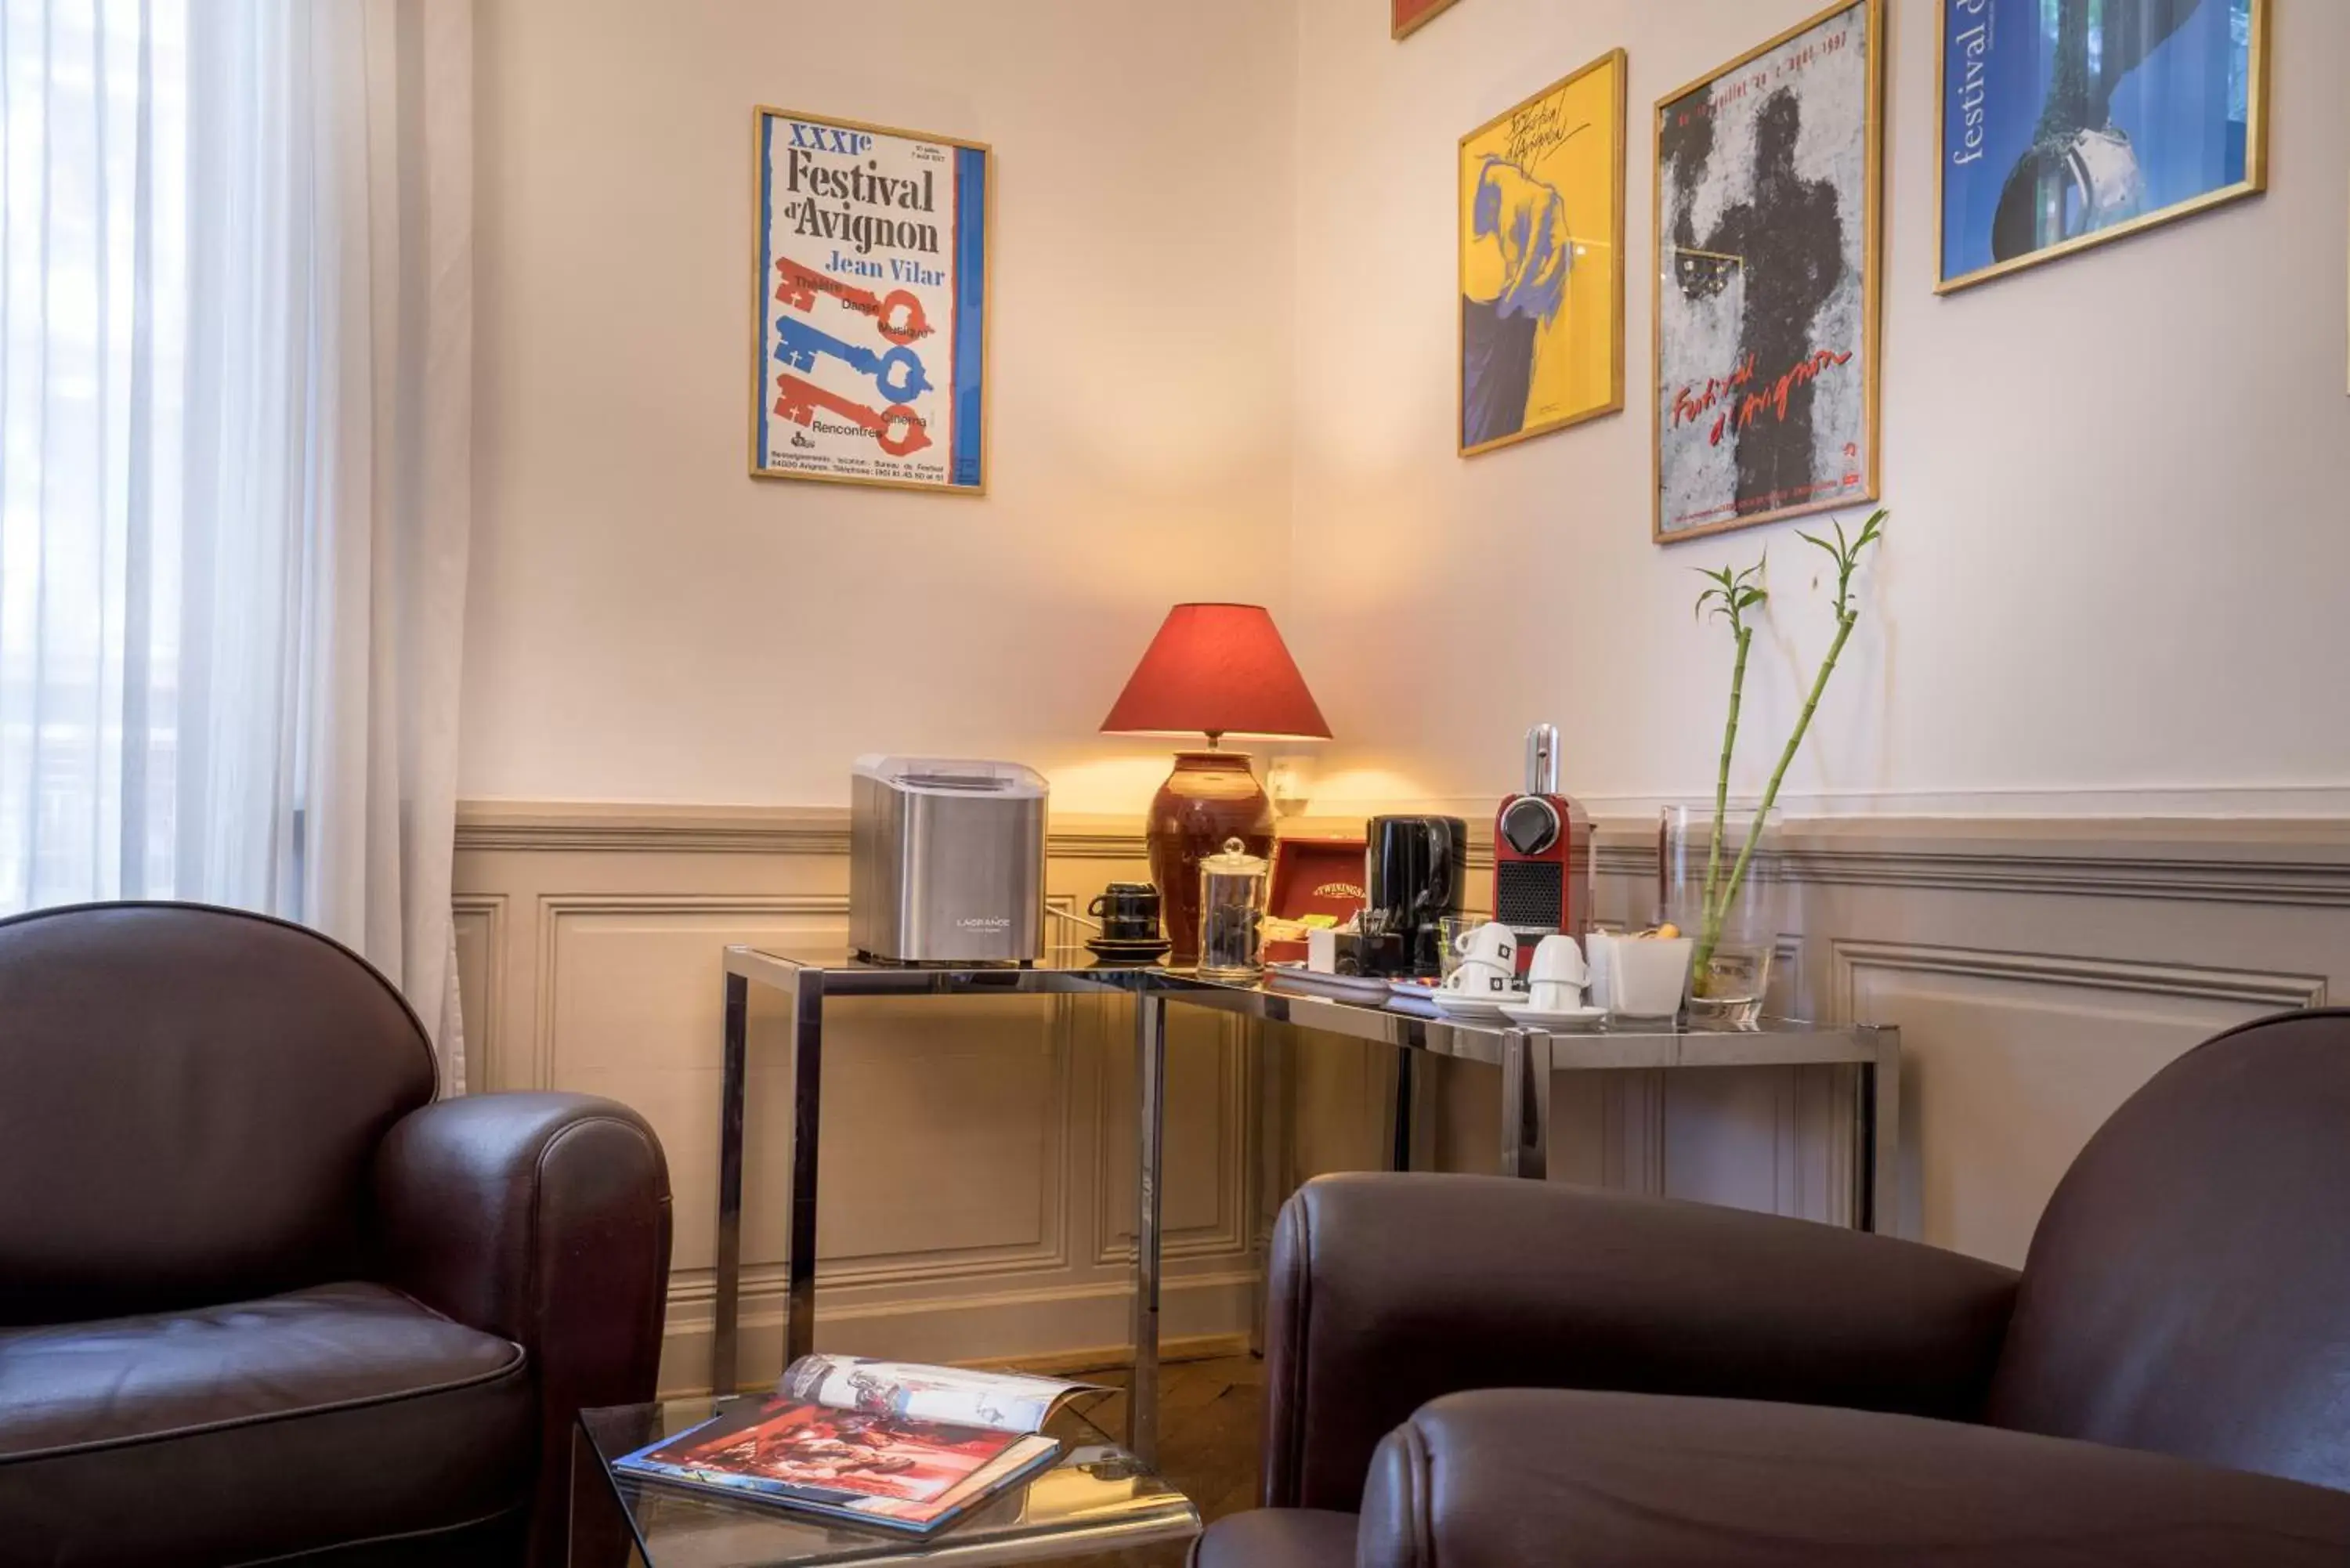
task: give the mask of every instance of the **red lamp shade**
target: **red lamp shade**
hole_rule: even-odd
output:
[[[1196,603],[1174,606],[1100,728],[1104,732],[1271,736],[1328,740],[1330,731],[1266,608],[1248,605]]]

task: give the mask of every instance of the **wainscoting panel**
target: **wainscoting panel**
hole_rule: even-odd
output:
[[[1175,1171],[1218,1170],[1246,1174],[1255,1102],[1251,1076],[1250,1024],[1229,1015],[1180,1007],[1170,1009],[1167,1045],[1168,1112],[1163,1160],[1171,1179],[1162,1209],[1164,1257],[1233,1256],[1247,1250],[1245,1179],[1171,1184]],[[1086,1003],[1109,1012],[1114,1023],[1097,1036],[1120,1047],[1105,1049],[1092,1115],[1099,1134],[1093,1185],[1101,1197],[1092,1252],[1096,1263],[1129,1268],[1133,1258],[1137,1189],[1138,1086],[1135,1054],[1124,1044],[1130,1038],[1132,1004],[1121,1002]]]
[[[1122,998],[848,999],[828,1006],[820,1185],[819,1345],[869,1353],[958,1360],[1115,1350],[1128,1339],[1134,1210],[1132,1005]],[[672,1393],[707,1381],[723,1039],[722,948],[733,943],[824,950],[846,937],[847,836],[841,814],[469,806],[462,815],[455,901],[472,1085],[477,1088],[550,1087],[604,1095],[633,1106],[654,1124],[670,1158],[677,1230],[662,1386]],[[1254,1268],[1250,1213],[1263,1184],[1250,1166],[1256,1103],[1247,1026],[1215,1013],[1184,1012],[1170,1035],[1166,1322],[1170,1340],[1232,1342],[1247,1330]],[[780,1354],[791,1112],[791,1024],[780,995],[751,989],[744,1210],[743,1378],[772,1379]],[[1047,896],[1056,908],[1081,906],[1107,881],[1148,877],[1140,837],[1083,823],[1055,825]]]
[[[464,1049],[469,1086],[478,1088],[487,1085],[484,1064],[496,1053],[496,1029],[502,1015],[504,981],[507,971],[505,900],[503,895],[459,895],[452,901]]]
[[[765,898],[567,893],[534,898],[536,997],[527,1054],[501,1051],[497,1061],[509,1087],[525,1084],[607,1096],[635,1107],[652,1123],[671,1160],[674,1194],[674,1268],[707,1269],[713,1256],[716,1220],[714,1175],[717,1152],[719,1090],[723,1067],[723,999],[713,957],[726,943],[820,943],[844,929],[843,906],[836,895]],[[753,1039],[746,1125],[789,1127],[788,1035],[780,1020],[764,1020]],[[780,1206],[746,1209],[745,1257],[780,1259]],[[768,1192],[784,1167],[770,1138],[759,1136],[746,1146],[746,1192]]]
[[[2171,1059],[2226,1026],[2272,1012],[2324,1002],[2350,953],[2350,917],[2326,898],[2338,888],[2350,828],[2330,823],[1995,823],[1978,820],[1883,824],[1804,824],[1789,835],[1788,874],[1801,889],[1804,991],[1825,1015],[1901,1025],[1905,1054],[1902,1227],[1923,1240],[2011,1263],[2021,1261],[2048,1196],[2082,1146],[2119,1104]],[[1848,1168],[1828,1185],[1830,1212],[1847,1200]]]
[[[1934,820],[1791,823],[1777,869],[1797,889],[1774,982],[1774,1012],[1901,1026],[1906,1057],[1901,1229],[1928,1241],[2007,1262],[2019,1261],[2054,1183],[2096,1127],[2161,1065],[2223,1027],[2266,1013],[2323,1002],[2350,966],[2350,825],[2323,822]],[[1846,1069],[1809,1068],[1561,1076],[1554,1088],[1552,1178],[1841,1222],[1853,1199],[1851,1113],[1857,1076]],[[1656,914],[1654,828],[1626,821],[1601,826],[1597,910],[1602,919],[1638,926]],[[1490,1169],[1499,1141],[1490,1127],[1492,1091],[1479,1070],[1451,1064],[1440,1076],[1436,1162],[1450,1169]]]
[[[1908,1223],[1925,1241],[2020,1266],[2034,1224],[2072,1158],[2110,1114],[2154,1073],[2213,1033],[2257,1016],[2322,1001],[2324,982],[2316,979],[1882,943],[1839,943],[1834,958],[1852,1014],[1901,1020],[1905,1050],[1904,1120],[1911,1130]]]
[[[1901,1025],[1906,1053],[1901,1225],[1910,1235],[2009,1262],[2021,1259],[2049,1191],[2094,1129],[2154,1071],[2223,1026],[2324,999],[2350,972],[2350,825],[2321,822],[2010,822],[1958,819],[1790,824],[1778,868],[1797,890],[1775,987],[1790,1012]],[[843,1003],[828,1013],[818,1343],[832,1347],[943,1360],[1088,1355],[1122,1346],[1130,1306],[1134,1112],[1131,1004],[1118,997]],[[461,812],[455,908],[472,1086],[576,1088],[624,1099],[651,1118],[669,1149],[679,1224],[663,1386],[682,1392],[707,1378],[721,1034],[720,949],[731,942],[837,942],[844,925],[847,843],[844,812],[473,805]],[[1258,1249],[1280,1196],[1312,1173],[1387,1165],[1396,1078],[1390,1052],[1177,1008],[1169,1060],[1167,1323],[1171,1342],[1229,1345],[1249,1327]],[[1852,1072],[1812,1069],[1562,1075],[1554,1087],[1553,1179],[1841,1221],[1853,1197]],[[772,1377],[780,1346],[784,1218],[777,1199],[789,1152],[789,1026],[774,994],[753,990],[747,1164],[744,1378]],[[1490,1172],[1498,1165],[1498,1073],[1469,1064],[1430,1064],[1412,1137],[1416,1167]],[[1149,875],[1131,823],[1055,820],[1048,871],[1052,901],[1078,908],[1107,882]],[[1632,821],[1602,826],[1599,916],[1639,925],[1655,912],[1654,828]],[[1483,895],[1491,852],[1472,855],[1471,905]]]

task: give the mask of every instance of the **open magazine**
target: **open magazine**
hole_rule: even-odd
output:
[[[1008,1484],[1052,1462],[1060,1447],[1040,1430],[1059,1401],[1088,1386],[1031,1376],[816,1354],[791,1363],[772,1398],[750,1402],[615,1461],[615,1470],[649,1479],[767,1501],[795,1509],[915,1532],[935,1531]]]

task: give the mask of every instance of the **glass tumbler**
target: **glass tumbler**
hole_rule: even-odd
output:
[[[1440,971],[1440,979],[1448,979],[1461,962],[1463,944],[1469,936],[1492,920],[1492,916],[1480,912],[1441,916],[1439,920]]]

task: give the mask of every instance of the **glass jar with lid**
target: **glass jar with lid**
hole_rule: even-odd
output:
[[[1269,860],[1249,854],[1243,839],[1227,838],[1222,852],[1201,860],[1201,950],[1199,972],[1204,979],[1248,981],[1262,974],[1261,925],[1269,882]]]

